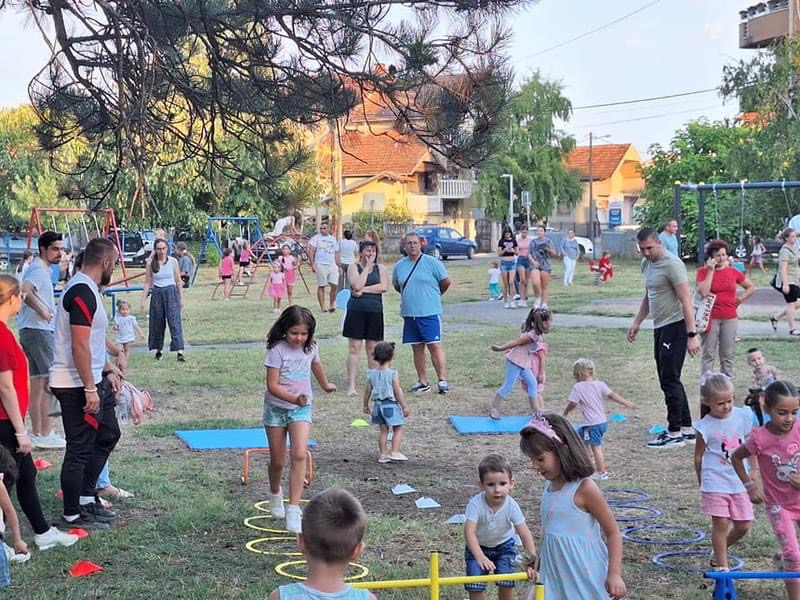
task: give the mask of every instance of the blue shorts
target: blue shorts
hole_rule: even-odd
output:
[[[487,558],[493,562],[495,566],[495,570],[493,574],[504,574],[513,573],[517,571],[514,564],[517,554],[514,537],[495,547],[491,547],[479,546]],[[482,569],[469,548],[465,548],[466,576],[472,576],[489,575],[488,571]],[[487,584],[482,582],[476,583],[465,584],[465,589],[468,591],[480,592],[486,590]],[[495,583],[499,587],[515,587],[515,581],[499,581]]]
[[[267,427],[275,427],[286,428],[290,423],[297,422],[312,422],[312,405],[299,406],[295,409],[286,409],[265,404],[263,412],[263,424]]]
[[[4,549],[0,547],[0,589],[5,588],[9,586],[11,582],[8,559]],[[0,538],[0,544],[3,544],[2,538]]]
[[[391,399],[379,400],[374,401],[371,417],[372,424],[379,425],[385,425],[391,427],[402,426],[405,422],[405,418],[403,414],[402,408],[396,400]]]
[[[441,321],[439,315],[431,315],[433,316],[410,317],[403,317],[404,322],[402,340],[403,344],[423,344],[438,343],[442,341],[442,334]]]
[[[516,269],[516,260],[500,260],[500,268],[501,272],[514,272]]]
[[[528,256],[518,256],[516,262],[517,268],[523,268],[527,270],[531,270],[532,266]]]
[[[608,427],[608,422],[599,424],[579,427],[579,435],[585,444],[592,446],[601,446],[604,435],[607,431]]]

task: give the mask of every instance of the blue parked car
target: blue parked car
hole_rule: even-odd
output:
[[[14,268],[21,259],[24,252],[28,247],[28,236],[26,232],[8,233],[0,234],[0,271],[6,271]],[[34,255],[38,254],[37,244],[38,242],[38,235],[33,235],[31,244]]]
[[[413,230],[420,238],[422,245],[423,252],[441,260],[445,260],[452,256],[465,256],[471,260],[477,249],[477,243],[467,238],[454,229],[447,227],[424,226]],[[407,255],[401,239],[399,251],[403,256]]]

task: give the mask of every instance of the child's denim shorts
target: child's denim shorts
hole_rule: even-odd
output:
[[[312,422],[312,405],[299,406],[294,409],[286,409],[272,406],[265,403],[263,413],[263,424],[267,427],[279,427],[286,428],[290,423],[297,422]]]
[[[371,417],[372,424],[394,427],[403,425],[405,421],[401,407],[397,401],[392,398],[387,400],[378,400],[374,401]]]

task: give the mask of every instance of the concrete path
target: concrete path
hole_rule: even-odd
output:
[[[489,325],[506,325],[518,327],[527,313],[527,309],[504,309],[502,302],[477,301],[445,306],[444,319],[446,325],[455,328],[461,320],[485,323]],[[560,327],[591,327],[627,330],[632,321],[632,317],[621,317],[586,315],[562,313],[555,312],[554,322]],[[775,334],[768,322],[753,321],[740,319],[738,329],[738,337],[760,337],[780,335],[788,337],[785,322],[779,325],[779,333]],[[652,329],[652,321],[648,320],[643,324],[642,329]]]

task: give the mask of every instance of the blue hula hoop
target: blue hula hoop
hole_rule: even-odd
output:
[[[653,507],[634,504],[612,504],[610,507],[615,516],[615,520],[620,523],[646,521],[657,519],[663,515],[662,511]],[[638,516],[618,516],[614,511],[617,509],[626,509],[644,511],[645,514]]]
[[[665,569],[695,573],[704,573],[708,570],[708,566],[702,567],[680,566],[669,564],[666,559],[677,556],[699,556],[708,559],[710,555],[709,550],[686,550],[666,552],[654,555],[651,559],[652,564]],[[744,560],[737,556],[729,554],[729,566],[731,571],[738,571],[744,564]]]
[[[651,499],[651,495],[643,491],[635,489],[615,488],[609,487],[607,488],[601,488],[608,504],[613,507],[615,505],[630,505],[630,504],[646,502]],[[612,496],[616,494],[629,496],[628,497],[618,498]]]
[[[683,526],[650,524],[650,525],[628,528],[622,531],[622,536],[624,540],[632,543],[648,545],[659,545],[670,546],[689,545],[698,543],[705,538],[705,533],[697,529]],[[659,540],[646,537],[638,537],[634,534],[639,532],[656,531],[683,531],[691,534],[692,537],[688,537],[676,540]]]

